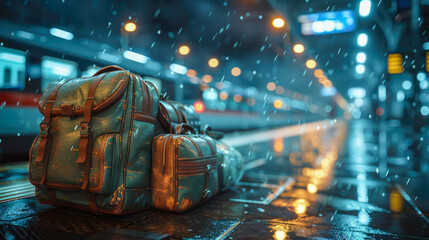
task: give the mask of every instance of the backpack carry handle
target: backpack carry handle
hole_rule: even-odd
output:
[[[187,134],[185,133],[189,132],[193,134],[197,134],[196,133],[195,129],[191,126],[187,124],[183,123],[182,124],[178,124],[176,127],[176,134]]]
[[[117,66],[111,65],[112,66],[108,66],[101,69],[96,72],[93,76],[95,76],[105,73],[115,71],[127,71],[122,68]]]
[[[222,132],[218,131],[213,131],[211,127],[207,124],[202,128],[202,129],[201,133],[213,138],[217,140],[223,139],[224,135]]]

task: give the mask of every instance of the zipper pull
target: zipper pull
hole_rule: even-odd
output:
[[[209,174],[211,170],[211,165],[206,165],[205,183],[205,185],[204,190],[202,195],[202,199],[206,198],[210,193],[211,191],[209,188],[209,178],[210,174]]]

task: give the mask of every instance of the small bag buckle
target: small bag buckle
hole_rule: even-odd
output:
[[[89,122],[81,122],[81,126],[80,135],[83,136],[88,136],[89,134],[90,129]]]

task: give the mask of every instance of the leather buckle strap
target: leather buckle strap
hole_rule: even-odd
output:
[[[103,74],[105,75],[101,75],[91,83],[86,100],[86,103],[84,109],[84,113],[83,120],[81,123],[80,137],[79,148],[79,153],[78,158],[75,163],[79,164],[84,163],[85,165],[84,171],[83,182],[81,189],[84,190],[87,188],[89,181],[90,161],[92,149],[92,140],[91,138],[92,132],[90,124],[93,104],[95,99],[95,92],[99,84],[107,74]],[[96,76],[97,74],[93,75]]]
[[[81,122],[81,126],[80,135],[82,137],[88,137],[90,133],[90,129],[91,127],[89,126],[89,122]]]
[[[51,124],[42,122],[40,125],[40,135],[42,138],[46,138],[48,135],[50,129],[50,125]]]

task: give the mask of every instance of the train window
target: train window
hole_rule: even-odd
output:
[[[20,72],[25,72],[26,58],[24,52],[13,49],[2,47],[0,47],[0,89],[24,89],[24,81],[21,80]]]
[[[42,65],[41,63],[42,69],[42,90],[46,89],[49,84],[54,81],[58,81],[64,79],[68,79],[77,77],[78,69],[78,64],[75,62],[47,56],[43,56],[42,59]]]
[[[10,84],[11,80],[11,69],[9,68],[5,68],[4,73],[4,84]]]

